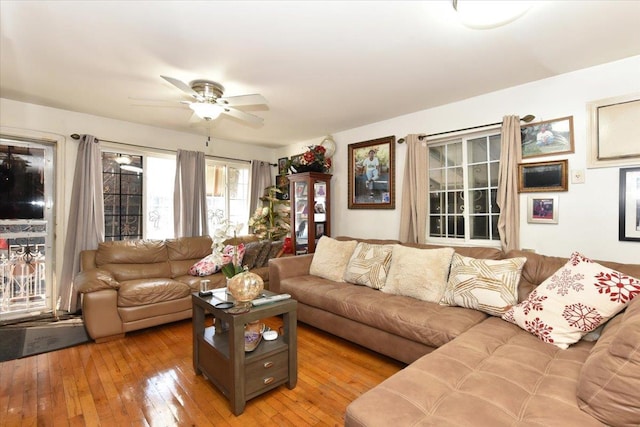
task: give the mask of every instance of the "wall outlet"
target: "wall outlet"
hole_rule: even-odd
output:
[[[585,183],[585,173],[584,169],[576,169],[571,171],[571,183],[574,184],[578,184]]]

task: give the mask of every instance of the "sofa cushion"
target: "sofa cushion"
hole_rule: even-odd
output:
[[[448,283],[440,303],[446,305],[455,305],[479,310],[495,316],[500,316],[510,308],[517,303],[518,293],[518,284],[520,280],[522,268],[526,260],[524,257],[500,260],[477,259],[456,254],[453,255]]]
[[[221,270],[222,266],[232,262],[234,256],[237,256],[237,262],[241,264],[245,253],[245,247],[243,243],[236,245],[226,245],[223,250],[222,256],[219,254],[212,254],[208,255],[194,264],[189,270],[189,274],[195,276],[206,276],[214,274]]]
[[[212,252],[212,240],[210,236],[199,236],[195,237],[184,237],[166,240],[166,244],[168,253],[169,260],[174,261],[200,259],[204,257]]]
[[[487,318],[485,313],[464,308],[443,306],[436,303],[429,303],[410,297],[385,294],[377,290],[364,286],[357,286],[347,283],[340,283],[310,275],[303,275],[280,280],[279,292],[288,293],[299,302],[382,330],[432,347],[438,347],[450,341],[471,327]]]
[[[156,278],[158,279],[151,279],[133,280],[122,282],[118,292],[118,298],[117,305],[120,307],[135,306],[150,304],[182,298],[188,296],[191,292],[190,286],[172,279]]]
[[[359,285],[364,285],[376,289],[381,289],[385,284],[393,250],[393,245],[387,245],[371,244],[359,241],[349,261],[344,277],[345,281],[351,283]]]
[[[618,426],[640,426],[640,301],[633,300],[624,313],[617,316],[608,322],[599,340],[594,347],[581,370],[577,391],[578,403],[581,409],[606,424]]]
[[[243,265],[250,269],[254,268],[258,259],[264,251],[268,253],[270,241],[266,240],[259,240],[261,241],[250,242],[245,245],[245,254],[243,260]]]
[[[513,307],[503,315],[503,319],[516,324],[535,335],[542,340],[564,349],[581,339],[585,334],[595,329],[600,325],[625,308],[628,302],[640,293],[640,280],[631,277],[598,264],[576,252],[565,265],[533,291],[525,301]]]
[[[408,296],[425,301],[437,303],[442,299],[447,282],[452,257],[454,252],[453,248],[421,249],[400,245],[394,245],[390,267],[386,282],[381,291],[385,293]]]
[[[338,282],[344,282],[344,273],[347,267],[350,258],[357,244],[357,241],[339,241],[323,235],[319,240],[309,270],[310,274],[313,275]]]
[[[98,267],[108,264],[148,264],[159,263],[168,261],[168,256],[167,247],[164,241],[152,240],[125,240],[121,241],[111,241],[99,243],[96,255],[95,262]]]
[[[419,359],[358,398],[347,407],[344,426],[479,426],[601,426],[600,422],[578,408],[576,401],[576,386],[582,364],[589,354],[592,343],[580,342],[566,351],[542,342],[515,326],[495,317],[491,317],[461,335],[451,342]]]

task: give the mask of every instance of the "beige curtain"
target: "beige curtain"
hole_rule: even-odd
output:
[[[257,160],[253,160],[251,163],[250,197],[250,215],[252,215],[261,202],[259,198],[265,196],[265,189],[273,185],[272,179],[271,166],[268,162]]]
[[[500,237],[502,249],[505,252],[519,248],[519,229],[520,221],[518,184],[518,165],[521,161],[521,144],[520,121],[519,116],[504,116],[501,131],[501,150],[497,197],[497,203],[500,209],[498,224],[498,230]]]
[[[404,242],[419,243],[426,243],[428,208],[428,192],[429,186],[428,173],[428,148],[426,140],[420,141],[417,135],[408,135],[406,139],[407,149],[404,173],[402,195],[400,227],[399,239]]]
[[[68,224],[65,241],[60,284],[58,292],[58,308],[64,311],[75,312],[80,308],[78,294],[73,285],[74,277],[80,270],[80,252],[89,249],[96,249],[99,242],[104,242],[104,208],[102,170],[101,150],[99,142],[94,136],[83,134],[80,138],[75,167]]]
[[[176,158],[176,170],[174,190],[174,225],[175,237],[183,237],[208,235],[206,193],[206,162],[204,153],[184,150],[178,150]]]

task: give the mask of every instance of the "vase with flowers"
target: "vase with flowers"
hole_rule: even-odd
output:
[[[228,311],[237,314],[249,311],[251,305],[251,301],[257,297],[264,288],[264,283],[261,277],[242,266],[242,260],[244,253],[244,246],[236,234],[243,228],[242,224],[233,225],[230,221],[225,219],[215,231],[212,237],[213,242],[212,246],[214,255],[216,253],[220,263],[222,265],[221,270],[227,279],[227,290],[233,296],[235,301],[234,306]]]
[[[309,146],[307,151],[306,151],[301,155],[290,161],[289,167],[293,173],[310,172],[328,172],[332,165],[331,158],[327,157],[325,147],[318,145],[313,146]]]

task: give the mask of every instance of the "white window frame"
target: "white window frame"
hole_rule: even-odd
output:
[[[468,169],[469,165],[468,158],[467,141],[483,137],[488,138],[495,135],[500,136],[501,132],[500,128],[488,128],[480,131],[451,133],[445,137],[432,140],[427,142],[428,147],[440,146],[445,145],[450,143],[461,142],[462,154],[462,158],[463,188],[464,200],[469,200],[469,196]],[[470,237],[471,229],[470,222],[471,215],[468,209],[465,209],[462,215],[464,223],[464,238],[434,237],[430,235],[430,204],[428,203],[427,215],[426,238],[426,242],[432,244],[452,246],[479,246],[500,248],[501,244],[498,236],[498,240],[490,239],[473,239]],[[489,182],[488,184],[489,208],[491,204],[490,198],[491,187]],[[427,200],[430,202],[430,191],[427,188]],[[491,211],[487,215],[491,216]],[[431,169],[429,168],[427,175]]]

